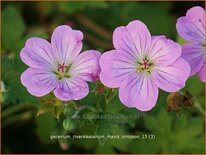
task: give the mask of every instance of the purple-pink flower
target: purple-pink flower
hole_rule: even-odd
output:
[[[123,26],[116,28],[113,34],[113,44],[115,49],[107,52],[102,55],[100,59],[100,68],[101,66],[100,78],[101,82],[105,85],[112,88],[119,88],[119,97],[121,101],[125,106],[130,107],[134,107],[142,111],[147,111],[152,109],[155,105],[158,98],[158,88],[162,89],[168,92],[174,92],[179,90],[185,86],[185,82],[190,74],[190,66],[185,60],[180,57],[181,53],[181,46],[173,41],[163,36],[156,36],[152,37],[146,26],[140,21],[136,20],[131,22],[126,26]]]
[[[205,62],[206,64],[205,57],[205,29],[206,31],[205,22],[205,10],[202,8],[197,6],[192,8],[187,11],[186,16],[182,17],[180,17],[177,21],[176,27],[178,32],[180,36],[189,42],[189,43],[186,44],[182,46],[182,57],[190,64],[191,72],[191,76],[192,76],[197,73],[201,81],[205,82],[206,81],[205,74],[206,67]]]
[[[21,78],[22,83],[32,95],[39,97],[43,96],[49,93],[54,90],[54,95],[59,99],[63,101],[74,100],[78,100],[84,98],[88,94],[89,90],[88,85],[86,81],[94,81],[97,77],[99,73],[100,69],[99,64],[100,53],[96,51],[92,50],[85,51],[81,53],[83,36],[82,32],[77,30],[73,30],[68,26],[64,25],[56,28],[53,33],[51,39],[51,43],[43,39],[34,37],[27,40],[25,47],[21,51],[20,56],[23,62],[29,66],[27,70],[22,73]]]

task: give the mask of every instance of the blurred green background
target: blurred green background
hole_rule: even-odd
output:
[[[1,64],[1,103],[2,151],[2,153],[143,153],[204,153],[204,117],[203,110],[205,106],[204,99],[204,84],[200,82],[197,75],[189,79],[186,86],[183,91],[189,91],[196,99],[198,104],[189,108],[182,108],[178,115],[173,111],[167,114],[167,99],[168,93],[160,91],[160,93],[157,105],[154,109],[146,113],[142,113],[134,109],[128,109],[121,104],[117,96],[102,112],[111,114],[140,115],[138,119],[128,119],[115,121],[99,120],[94,122],[90,121],[83,122],[80,126],[73,134],[112,134],[110,135],[154,134],[157,136],[154,140],[144,139],[105,140],[101,141],[95,140],[50,140],[51,133],[62,133],[62,120],[64,116],[61,116],[59,122],[49,112],[36,117],[35,116],[39,108],[42,104],[40,100],[30,95],[20,82],[20,75],[27,67],[20,59],[19,54],[21,49],[28,38],[36,36],[49,40],[52,32],[56,26],[64,24],[71,26],[72,28],[81,30],[84,34],[84,49],[96,49],[102,52],[112,49],[112,32],[117,26],[125,25],[132,20],[141,20],[146,24],[153,35],[159,35],[163,34],[172,39],[181,41],[177,34],[175,26],[177,18],[185,14],[188,9],[193,6],[204,6],[204,2],[118,2],[99,2],[2,2],[2,9]],[[79,102],[79,104],[95,104],[95,99],[91,94]]]

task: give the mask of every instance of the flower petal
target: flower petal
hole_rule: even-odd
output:
[[[130,107],[134,107],[141,111],[148,111],[152,109],[155,105],[157,101],[158,95],[158,87],[155,85],[153,83],[149,76],[144,74],[142,75],[136,75],[138,74],[131,76],[123,82],[124,83],[120,86],[119,93],[119,97],[121,101],[125,106]]]
[[[151,35],[144,23],[143,23],[140,21],[136,20],[131,22],[126,26],[127,27],[123,26],[116,28],[113,34],[113,42],[114,46],[117,50],[121,50],[126,52],[129,54],[141,59],[148,51],[151,44]]]
[[[130,56],[129,54],[119,50],[113,50],[105,53],[101,56],[100,61],[101,72],[100,73],[100,81],[105,85],[112,88],[118,88],[123,81],[123,80],[130,76],[131,73],[135,73],[137,64],[136,66],[135,58]]]
[[[88,84],[86,82],[79,78],[71,78],[67,79],[64,79],[59,81],[58,86],[55,88],[54,93],[57,98],[63,101],[75,100],[79,100],[83,98],[88,95],[89,91]]]
[[[88,50],[90,51],[85,51],[83,52],[75,59],[70,68],[70,72],[69,74],[73,77],[78,77],[83,79],[87,81],[94,81],[99,78],[99,74],[100,70],[99,61],[101,54],[100,52],[93,50]]]
[[[206,77],[205,76],[206,72],[205,74],[206,68],[206,64],[204,64],[198,73],[198,75],[200,79],[202,82],[206,82]]]
[[[53,74],[52,73],[45,70],[39,69],[29,68],[23,72],[21,76],[21,82],[27,89],[32,95],[39,97],[49,94],[56,86],[57,84],[57,80]]]
[[[197,23],[192,22],[191,20],[186,17],[181,17],[177,20],[176,27],[178,32],[181,37],[190,42],[199,43],[200,43],[204,44],[205,40],[205,32],[204,27],[203,29],[200,22],[195,22]]]
[[[190,22],[191,20],[192,22],[200,24],[199,27],[203,33],[205,30],[204,31],[205,25],[205,11],[202,7],[196,6],[194,7],[193,7],[187,11],[186,16],[189,20],[190,18]]]
[[[47,41],[43,39],[34,37],[29,39],[26,42],[25,47],[21,50],[20,55],[21,58],[24,63],[31,67],[36,68],[50,69],[51,70],[55,65],[55,61],[52,55],[51,48],[51,44]]]
[[[156,37],[152,37],[152,43],[149,54],[148,55],[148,59],[152,61],[155,65],[159,65],[164,66],[168,65],[172,63],[180,57],[181,53],[181,46],[173,41],[169,39],[165,39],[167,38],[164,36],[154,36]]]
[[[188,78],[190,74],[190,67],[188,63],[183,59],[182,58],[178,58],[173,64],[166,66],[156,66],[153,71],[152,74],[152,78],[157,86],[163,90],[167,91],[168,92],[173,92],[178,91],[185,86],[185,83]]]
[[[191,72],[191,76],[195,74],[201,69],[205,62],[205,52],[204,54],[205,50],[204,47],[199,45],[191,44],[186,44],[182,46],[182,56],[190,65]]]
[[[53,54],[56,59],[60,64],[65,63],[67,66],[71,64],[71,62],[75,60],[80,52],[82,48],[82,42],[83,36],[82,32],[76,30],[72,30],[69,26],[63,25],[58,27],[54,30],[54,31],[51,38],[51,43],[53,51]]]

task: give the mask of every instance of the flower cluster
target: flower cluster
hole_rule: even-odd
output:
[[[188,77],[197,73],[201,81],[205,81],[205,60],[204,56],[205,44],[205,12],[203,8],[199,7],[194,7],[189,10],[185,17],[180,17],[177,21],[177,30],[180,35],[190,43],[182,46],[175,42],[165,36],[152,36],[145,24],[138,20],[132,21],[128,25],[117,27],[113,34],[113,41],[114,49],[101,54],[100,52],[94,50],[90,50],[80,53],[82,46],[83,35],[81,31],[71,29],[70,27],[65,25],[57,27],[54,31],[51,37],[51,43],[41,38],[31,38],[26,42],[25,46],[21,51],[20,56],[23,62],[30,67],[21,75],[21,82],[33,96],[41,97],[53,91],[55,96],[62,101],[79,100],[88,95],[89,91],[88,82],[94,82],[99,78],[102,84],[110,88],[119,88],[119,97],[121,102],[128,107],[134,107],[141,111],[147,111],[152,109],[156,104],[158,97],[158,88],[168,92],[176,92],[183,88]]]

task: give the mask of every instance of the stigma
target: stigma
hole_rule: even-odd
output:
[[[58,66],[56,71],[53,71],[53,72],[57,77],[60,81],[60,79],[69,78],[70,77],[68,71],[69,73],[69,67],[65,65],[65,63],[60,64],[59,62],[58,65]]]
[[[61,64],[58,64],[58,71],[64,72],[65,67],[67,69],[68,68],[65,64],[65,63]]]
[[[137,62],[138,64],[136,71],[138,73],[146,72],[151,73],[151,67],[153,64],[146,58],[141,61],[142,62]]]

